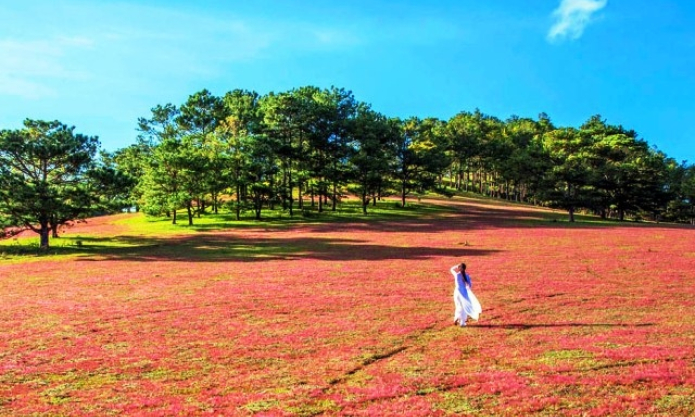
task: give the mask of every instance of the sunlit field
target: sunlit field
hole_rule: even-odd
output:
[[[365,217],[352,212],[292,221],[287,217],[236,224],[226,214],[196,219],[194,227],[169,225],[166,219],[151,221],[136,213],[97,218],[68,229],[60,239],[53,239],[48,255],[33,255],[29,238],[8,239],[0,247],[0,416],[178,416],[201,415],[317,416],[321,415],[406,416],[687,416],[695,414],[695,228],[663,224],[603,222],[588,217],[570,225],[564,213],[475,199],[425,200],[406,211],[384,202],[386,209]],[[453,326],[453,280],[448,267],[464,260],[483,308],[481,320],[463,328]]]

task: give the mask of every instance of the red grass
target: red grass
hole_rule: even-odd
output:
[[[541,218],[541,211],[458,201],[456,213],[393,223],[347,223],[297,226],[271,232],[261,229],[203,234],[175,240],[191,256],[182,256],[165,245],[140,253],[16,264],[0,263],[0,415],[309,415],[553,415],[582,416],[693,415],[695,382],[695,232],[692,228],[655,225],[587,225],[571,227],[563,223],[519,221],[523,218]],[[447,268],[461,260],[466,261],[484,311],[480,322],[461,329],[451,325],[453,280]],[[266,258],[241,255],[242,245],[265,248]],[[71,234],[87,233],[78,226]]]

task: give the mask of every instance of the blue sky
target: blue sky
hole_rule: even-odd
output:
[[[0,128],[17,128],[25,118],[56,120],[76,127],[77,132],[99,136],[104,149],[113,150],[135,143],[137,118],[150,116],[150,109],[158,104],[182,104],[189,95],[206,87],[218,96],[238,87],[266,94],[308,85],[351,89],[356,98],[388,116],[449,118],[460,111],[479,110],[506,120],[510,116],[534,117],[545,111],[557,126],[579,126],[592,115],[601,114],[608,122],[636,130],[641,138],[677,160],[695,161],[695,135],[689,125],[695,114],[695,2],[689,0],[407,0],[331,1],[327,0],[177,1],[0,0]]]

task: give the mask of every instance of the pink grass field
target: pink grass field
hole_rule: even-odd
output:
[[[695,229],[685,226],[642,224],[551,222],[548,211],[518,206],[487,205],[479,200],[456,199],[432,202],[455,210],[429,212],[421,218],[371,222],[361,221],[236,229],[163,238],[145,249],[86,256],[32,258],[24,262],[0,261],[0,416],[249,416],[393,416],[695,416]],[[463,328],[453,327],[453,280],[448,267],[465,260],[483,309],[481,320]],[[135,232],[113,224],[121,215],[80,223],[66,234],[127,235]]]

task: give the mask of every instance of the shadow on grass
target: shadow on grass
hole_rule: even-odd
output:
[[[251,229],[261,227],[276,229],[285,229],[299,224],[306,225],[353,225],[357,227],[366,227],[387,223],[398,223],[410,220],[416,221],[423,220],[429,222],[445,213],[454,214],[458,212],[458,208],[448,205],[411,203],[404,207],[392,202],[381,202],[377,209],[372,208],[366,215],[362,213],[361,207],[353,204],[347,204],[340,206],[334,211],[329,208],[319,213],[316,208],[301,210],[296,208],[292,217],[287,211],[269,211],[259,221],[245,213],[238,221],[234,213],[204,214],[203,218],[195,217],[192,226],[188,224],[187,216],[179,216],[177,225],[170,225],[171,230],[176,230],[202,232]],[[153,223],[171,223],[171,218],[158,218],[147,220]]]
[[[351,216],[322,213],[300,221],[315,232],[328,231],[359,231],[364,230],[386,232],[428,232],[433,233],[513,228],[522,229],[597,229],[657,227],[695,230],[690,225],[621,221],[577,214],[575,222],[569,222],[567,212],[495,200],[488,201],[479,199],[445,198],[424,199],[422,203],[411,203],[405,207],[389,202],[383,203],[382,210],[365,216],[360,213]],[[236,227],[232,224],[227,224],[227,228]]]
[[[180,231],[207,232],[252,229],[262,227],[275,230],[287,229],[297,225],[303,225],[313,231],[360,231],[364,230],[390,232],[443,232],[464,229],[468,231],[495,228],[602,228],[651,225],[646,223],[620,222],[600,219],[595,217],[576,215],[577,222],[567,222],[567,214],[560,211],[553,211],[531,206],[494,200],[451,198],[429,198],[420,202],[410,202],[403,208],[399,202],[391,200],[379,202],[377,207],[370,207],[366,215],[362,213],[360,206],[353,203],[345,203],[339,206],[335,212],[327,208],[322,212],[309,208],[302,210],[296,209],[293,216],[281,211],[268,211],[261,220],[255,220],[247,213],[238,221],[232,213],[208,214],[200,218],[194,218],[193,225],[188,225],[185,216],[180,216],[178,225],[169,226],[168,232]],[[169,223],[170,219],[161,218],[148,220],[153,223]]]
[[[522,330],[526,330],[538,328],[553,328],[576,327],[601,328],[606,327],[619,327],[623,328],[642,327],[648,327],[656,325],[656,323],[640,323],[636,324],[614,323],[580,323],[573,322],[569,323],[553,323],[549,324],[545,323],[536,324],[520,323],[492,324],[472,324],[466,328],[484,328],[501,329]]]
[[[277,260],[304,259],[339,261],[364,260],[415,260],[441,256],[456,257],[484,256],[498,251],[492,250],[467,248],[441,248],[422,246],[401,247],[395,246],[367,244],[363,241],[354,239],[298,237],[285,233],[276,237],[269,231],[267,237],[254,237],[210,233],[164,238],[136,236],[102,237],[80,237],[80,245],[55,246],[48,251],[47,255],[77,256],[87,260],[172,261],[211,262],[247,262]]]
[[[392,201],[381,202],[378,208],[363,216],[359,205],[347,205],[334,212],[327,210],[322,213],[310,210],[300,211],[292,218],[286,212],[257,222],[246,218],[239,222],[232,213],[209,215],[198,224],[169,226],[160,235],[138,236],[74,237],[51,240],[52,247],[44,253],[36,245],[20,244],[0,246],[0,259],[9,256],[23,257],[27,255],[80,256],[96,259],[223,261],[256,261],[290,259],[353,260],[422,259],[438,256],[455,257],[483,256],[497,251],[492,249],[467,247],[463,248],[405,247],[366,244],[362,241],[328,237],[294,238],[290,236],[294,227],[301,227],[303,231],[333,234],[343,232],[415,233],[425,235],[420,241],[426,241],[426,235],[434,233],[473,233],[477,230],[512,228],[578,228],[675,227],[693,230],[688,225],[663,225],[602,221],[595,218],[572,223],[560,220],[565,214],[526,206],[492,205],[480,200],[455,198],[428,200],[403,207]],[[268,236],[263,238],[243,236],[244,230],[264,230]],[[157,218],[146,222],[161,223],[155,229],[163,227],[170,220]],[[239,237],[232,236],[227,232],[240,231]],[[190,233],[183,238],[180,233]]]

